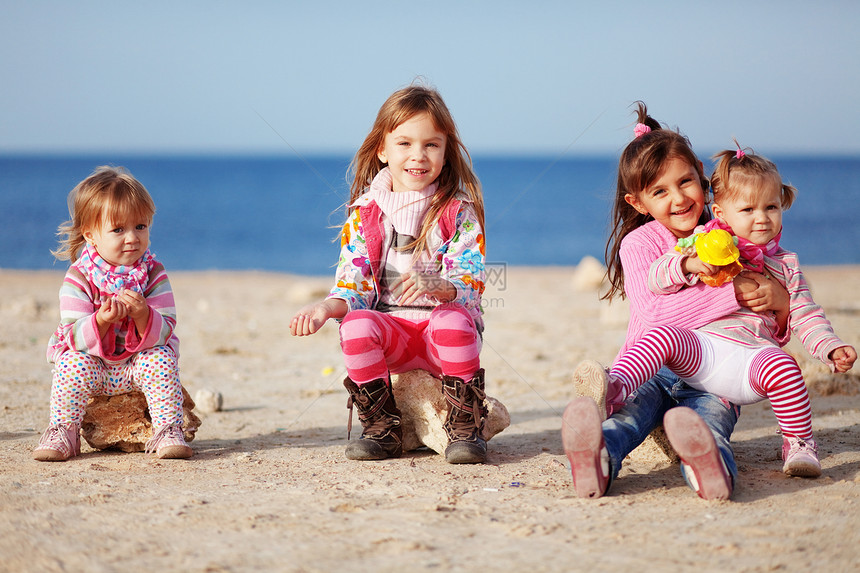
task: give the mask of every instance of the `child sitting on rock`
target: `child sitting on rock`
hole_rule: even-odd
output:
[[[138,388],[145,395],[153,426],[153,436],[145,446],[160,458],[189,458],[193,453],[184,438],[181,426],[183,414],[183,395],[178,373],[178,340],[174,332],[176,321],[173,294],[164,268],[149,250],[149,231],[155,211],[153,200],[143,185],[121,168],[100,167],[72,190],[69,196],[70,220],[58,229],[64,237],[54,255],[59,259],[72,261],[59,293],[61,322],[49,343],[47,357],[54,365],[49,426],[34,452],[34,459],[41,461],[62,461],[80,453],[80,428],[88,401],[92,396],[125,394]]]
[[[481,330],[481,295],[484,289],[484,211],[481,190],[450,113],[437,91],[413,85],[391,95],[381,108],[372,129],[353,160],[354,176],[347,219],[341,233],[341,252],[334,287],[326,300],[302,308],[289,323],[293,336],[313,335],[330,318],[341,319],[340,336],[348,374],[344,384],[350,394],[349,405],[356,405],[363,428],[362,437],[347,444],[346,455],[351,460],[373,460],[402,455],[401,415],[391,390],[390,374],[421,368],[442,379],[444,396],[451,408],[445,427],[450,442],[444,453],[449,463],[484,463],[487,445],[481,433],[484,421],[484,371],[480,368]]]

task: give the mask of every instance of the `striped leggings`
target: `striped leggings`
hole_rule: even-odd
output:
[[[775,346],[751,348],[720,340],[706,334],[671,326],[662,326],[649,331],[620,357],[609,371],[612,385],[608,395],[612,402],[620,402],[653,376],[664,364],[693,387],[712,393],[739,404],[752,403],[765,399],[769,400],[783,434],[807,440],[812,438],[811,407],[808,393],[799,366],[791,356]]]
[[[55,364],[52,388],[50,421],[51,425],[66,423],[80,425],[84,417],[86,404],[91,397],[98,395],[116,395],[128,393],[136,389],[144,392],[154,428],[181,423],[183,414],[183,397],[178,370],[178,361],[175,353],[170,347],[160,346],[138,352],[127,361],[117,364],[107,364],[98,357],[83,352],[69,351],[63,353]]]
[[[414,369],[424,369],[436,376],[453,376],[469,382],[480,367],[479,355],[482,343],[473,319],[461,305],[447,304],[435,308],[427,320],[411,320],[372,310],[355,310],[347,313],[340,326],[341,345],[349,378],[359,385],[381,378],[388,379],[389,372],[399,373]]]

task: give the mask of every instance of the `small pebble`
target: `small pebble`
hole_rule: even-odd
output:
[[[223,406],[223,398],[222,393],[207,389],[201,389],[196,392],[194,399],[196,406],[201,412],[208,413],[221,411]]]

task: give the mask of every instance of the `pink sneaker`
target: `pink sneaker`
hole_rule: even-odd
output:
[[[783,436],[782,455],[785,462],[783,468],[783,472],[790,476],[795,476],[813,478],[819,477],[822,472],[817,450],[818,450],[816,442],[812,439],[806,440],[792,436]]]
[[[607,395],[610,383],[608,374],[602,365],[598,362],[591,360],[585,360],[579,364],[573,375],[574,391],[577,396],[591,398],[598,407],[601,422],[605,420],[611,412],[610,408],[607,404]]]
[[[565,453],[570,463],[574,486],[578,496],[585,498],[599,498],[606,492],[609,479],[609,456],[604,442],[599,409],[591,398],[582,396],[573,399],[565,409],[562,420],[562,440]]]
[[[161,427],[147,442],[145,446],[145,453],[155,452],[157,457],[161,459],[185,459],[192,456],[193,451],[185,441],[181,426],[177,424]]]
[[[39,443],[33,454],[34,459],[38,461],[64,461],[71,457],[79,455],[81,450],[79,426],[75,424],[66,423],[49,426],[40,439]]]
[[[685,476],[699,497],[708,500],[728,500],[732,492],[732,481],[710,429],[696,412],[686,407],[675,407],[668,410],[664,417],[663,424],[667,437],[684,464]]]

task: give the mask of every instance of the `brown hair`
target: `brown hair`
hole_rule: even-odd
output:
[[[782,210],[787,210],[792,205],[797,193],[796,188],[783,182],[775,164],[763,156],[756,155],[752,149],[748,148],[741,150],[738,144],[738,150],[724,150],[712,156],[716,163],[711,179],[715,203],[737,197],[743,188],[751,185],[758,189],[769,179],[777,183],[781,188],[780,198]]]
[[[459,191],[464,191],[472,202],[484,235],[484,205],[480,184],[473,170],[471,157],[461,141],[455,122],[440,94],[434,89],[418,85],[412,85],[392,93],[381,107],[372,128],[353,159],[349,171],[351,177],[350,196],[347,214],[351,212],[354,201],[368,189],[373,179],[386,165],[378,157],[378,152],[383,146],[385,136],[395,130],[399,125],[417,115],[424,113],[428,114],[436,129],[446,135],[445,163],[437,180],[438,189],[432,198],[419,235],[413,244],[406,246],[405,250],[415,249],[416,255],[425,250],[430,230]]]
[[[130,214],[147,219],[150,223],[155,213],[155,205],[146,188],[125,169],[121,167],[101,166],[72,189],[68,196],[68,203],[70,218],[58,228],[58,234],[61,238],[58,249],[51,252],[57,259],[76,261],[85,242],[83,233]]]
[[[696,169],[707,200],[708,179],[704,175],[702,164],[693,151],[689,140],[678,132],[665,128],[656,120],[648,115],[646,105],[640,101],[637,105],[637,122],[649,127],[650,131],[636,137],[624,148],[619,162],[617,186],[612,213],[611,233],[605,249],[605,257],[610,290],[600,298],[610,300],[616,296],[624,298],[624,273],[620,258],[620,249],[622,241],[626,235],[653,219],[650,215],[640,213],[624,199],[629,194],[636,197],[659,177],[667,161],[673,158],[679,158],[686,161]],[[701,222],[705,222],[709,216],[707,211],[703,211]]]

